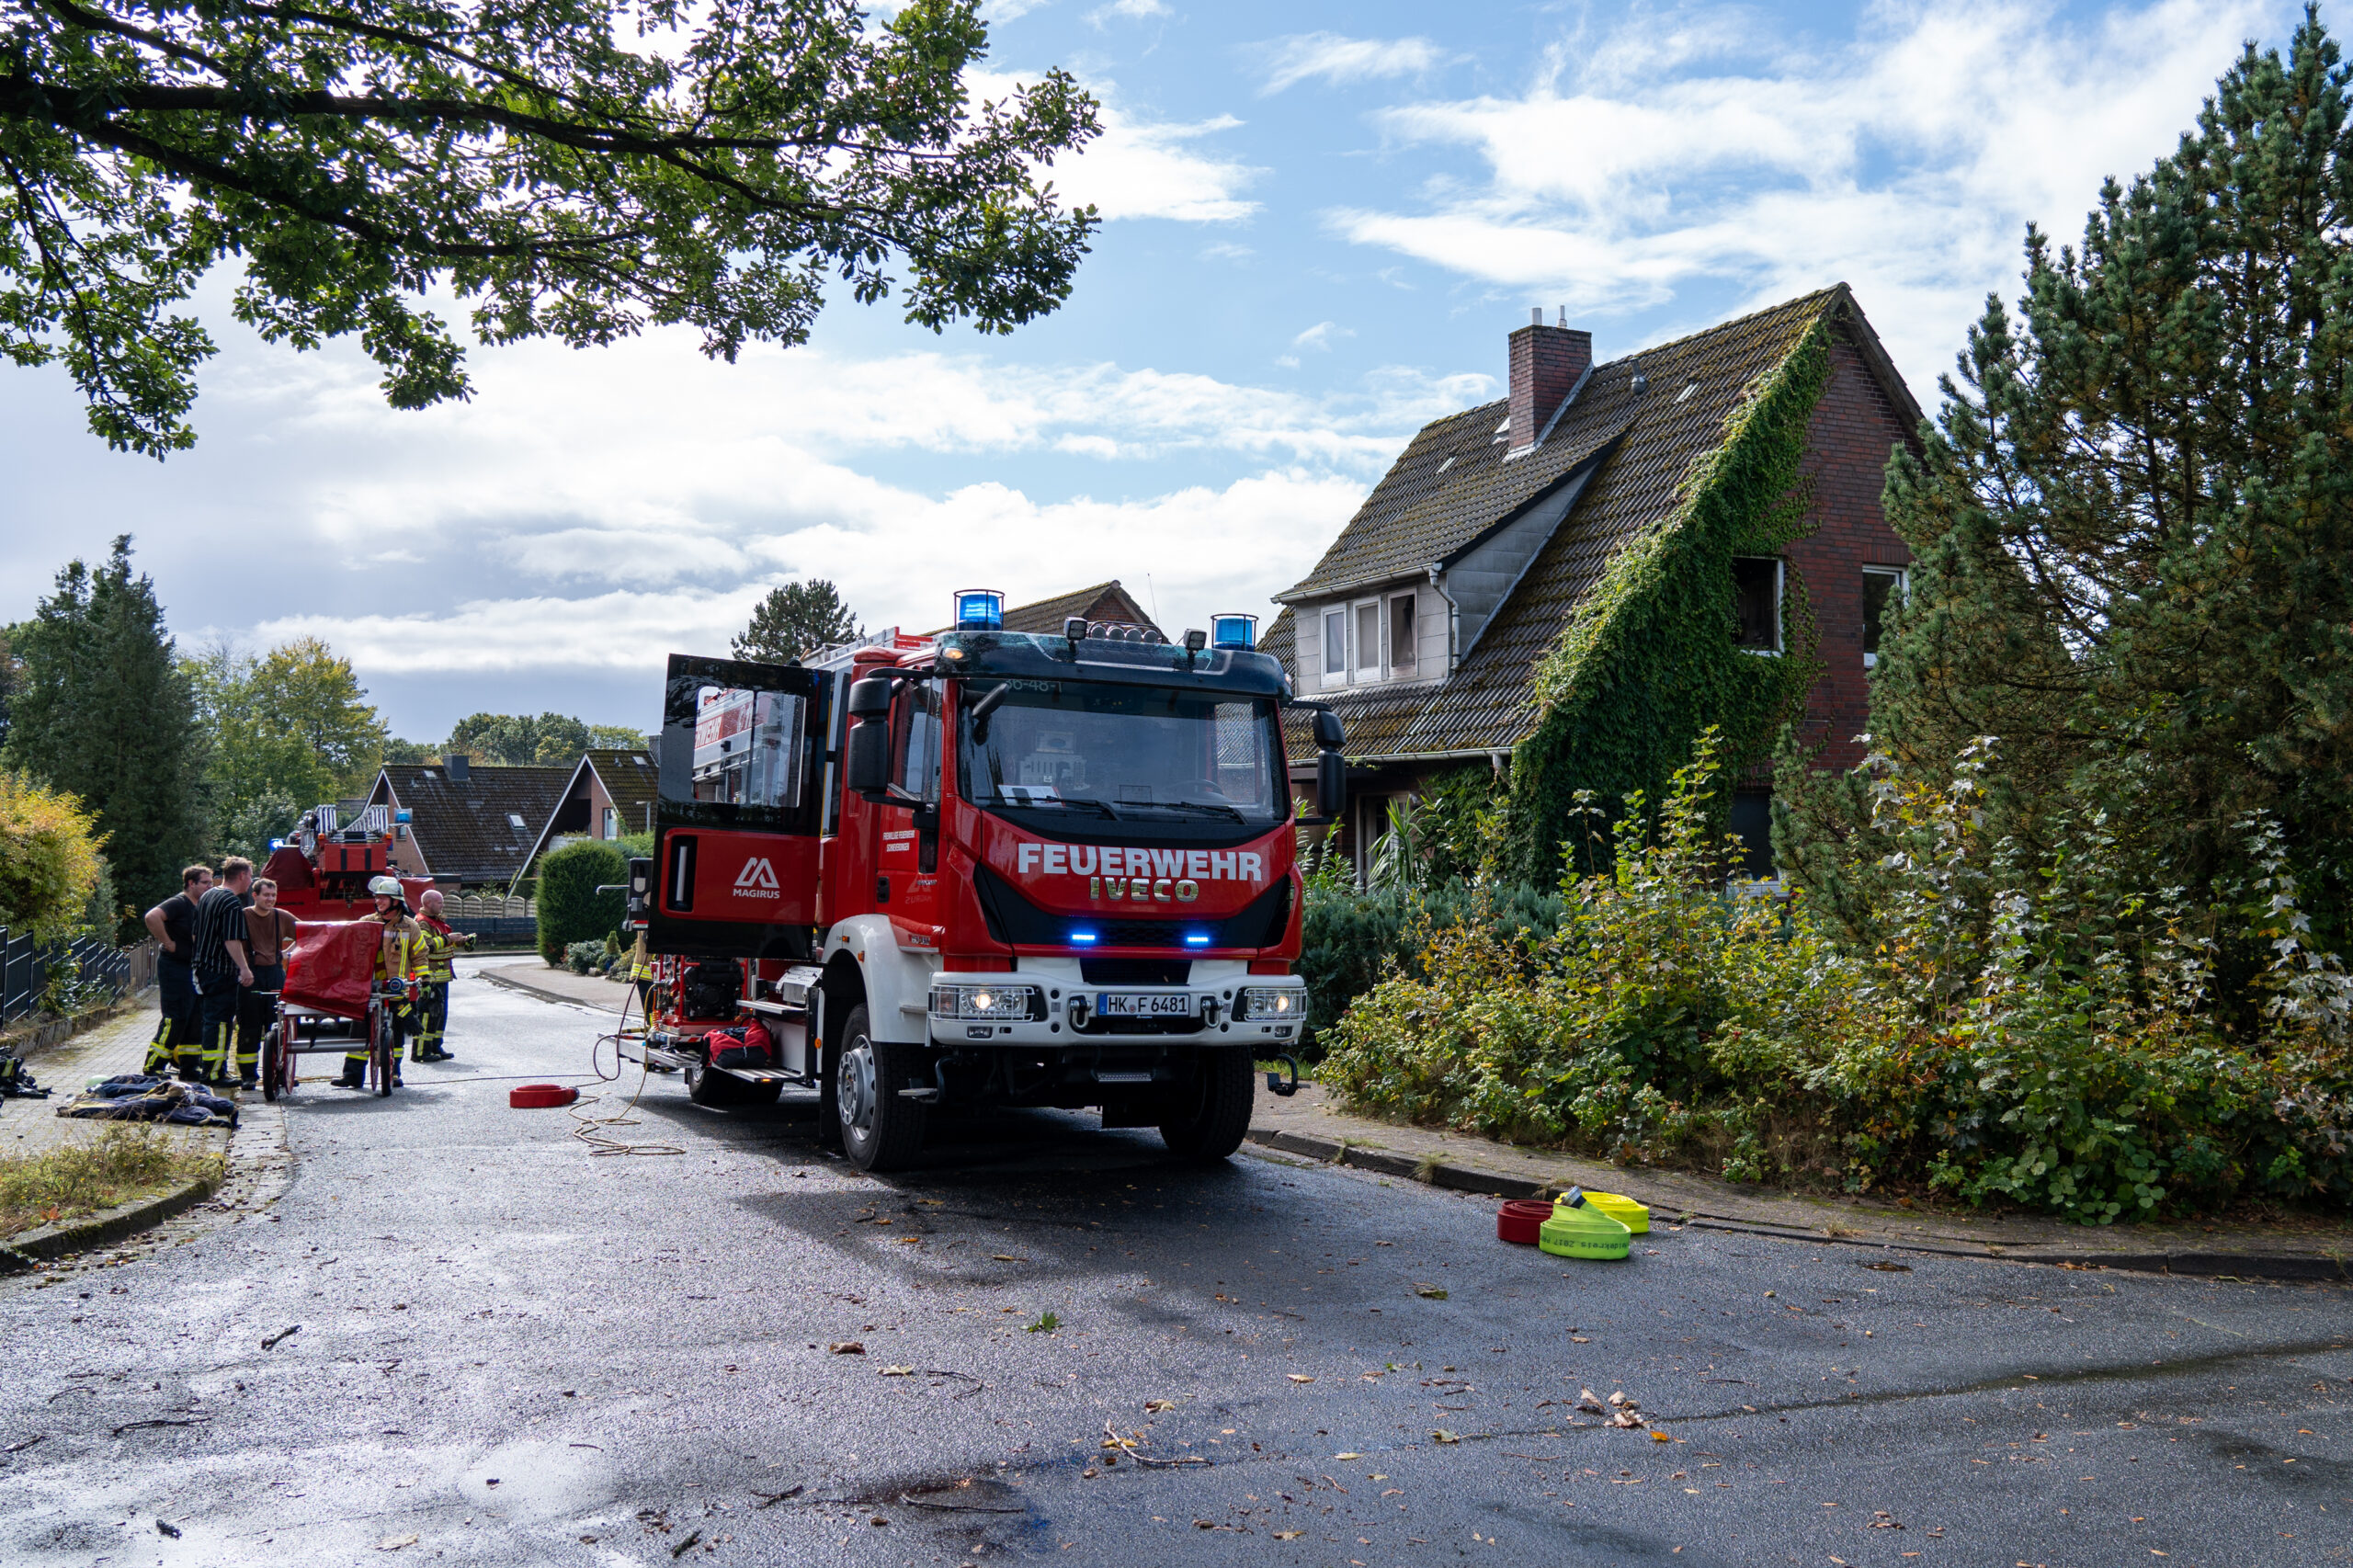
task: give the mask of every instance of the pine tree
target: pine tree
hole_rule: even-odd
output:
[[[798,659],[819,649],[861,636],[860,627],[829,580],[779,585],[756,607],[745,633],[732,640],[733,654],[739,659],[778,663]]]
[[[1922,454],[1891,465],[1886,515],[1916,552],[1910,600],[1881,649],[1871,698],[1874,741],[1922,778],[1943,778],[1974,736],[1998,736],[1993,827],[2027,855],[2049,855],[2075,825],[2106,813],[2179,886],[2228,885],[2245,869],[2246,813],[2260,810],[2279,819],[2330,925],[2340,922],[2353,855],[2353,153],[2347,69],[2314,12],[2308,10],[2285,58],[2250,46],[2220,81],[2177,151],[2128,187],[2106,183],[2078,252],[2028,232],[2026,290],[2015,317],[1994,299],[1970,336]],[[1804,881],[1822,877],[1824,843],[1855,829],[1857,790],[1837,800],[1801,786],[1783,839]]]
[[[131,567],[131,535],[117,537],[107,562],[94,572],[77,558],[58,574],[55,590],[11,636],[20,664],[12,698],[6,763],[78,798],[97,817],[120,896],[141,910],[178,889],[178,870],[205,843],[199,791],[206,754],[189,677],[181,666],[151,578]]]

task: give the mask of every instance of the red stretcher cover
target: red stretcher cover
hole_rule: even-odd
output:
[[[351,922],[301,922],[288,958],[282,1002],[352,1018],[365,1017],[384,927],[376,921]]]

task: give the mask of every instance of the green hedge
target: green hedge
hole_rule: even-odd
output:
[[[1456,881],[1428,890],[1402,890],[1362,894],[1311,888],[1304,914],[1300,971],[1310,991],[1310,1024],[1302,1051],[1311,1060],[1322,1055],[1323,1037],[1358,998],[1370,991],[1392,967],[1414,972],[1427,944],[1427,930],[1456,927],[1484,911],[1489,929],[1506,939],[1556,929],[1564,908],[1559,896],[1527,883],[1503,884],[1483,892]]]
[[[626,864],[618,848],[608,842],[585,840],[551,852],[541,860],[538,895],[538,942],[542,956],[552,968],[563,965],[567,948],[574,942],[601,942],[606,934],[620,924],[625,915],[625,897],[620,892],[600,895],[594,891],[600,885],[617,886],[626,881]]]

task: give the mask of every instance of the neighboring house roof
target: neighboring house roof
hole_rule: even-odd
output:
[[[647,832],[650,812],[659,795],[658,755],[650,749],[596,748],[585,752],[551,796],[521,864],[527,867],[535,862],[556,835],[555,821],[563,804],[578,792],[585,779],[593,777],[617,810],[623,834]]]
[[[385,765],[369,801],[389,803],[411,812],[410,833],[433,877],[467,883],[511,882],[524,866],[534,835],[562,795],[570,770],[560,767],[472,767],[464,781],[451,780],[444,766],[431,765]]]
[[[1066,619],[1080,616],[1089,620],[1131,624],[1160,630],[1150,616],[1130,596],[1120,580],[1114,580],[1004,611],[1003,630],[1033,633],[1061,633]],[[936,635],[953,628],[940,628],[926,635]]]
[[[1580,480],[1584,488],[1446,680],[1303,694],[1331,704],[1346,722],[1349,756],[1372,759],[1507,750],[1525,735],[1536,718],[1529,680],[1534,664],[1553,646],[1613,552],[1673,510],[1687,475],[1722,442],[1724,424],[1754,381],[1780,364],[1818,321],[1854,345],[1910,428],[1920,414],[1844,283],[1595,367],[1536,446],[1506,460],[1507,398],[1434,421],[1416,435],[1307,577],[1276,597],[1283,608],[1259,643],[1298,676],[1296,613],[1289,607],[1425,576]]]

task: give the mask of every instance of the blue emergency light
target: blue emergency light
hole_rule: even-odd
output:
[[[960,631],[1000,631],[1003,625],[1003,593],[995,590],[961,590],[955,595],[956,611],[956,629]]]
[[[1070,933],[1069,939],[1075,945],[1093,945],[1098,940],[1098,933],[1091,930],[1074,929]]]
[[[1215,615],[1211,619],[1211,645],[1216,648],[1247,650],[1255,649],[1256,616],[1237,613]]]
[[[1188,947],[1205,947],[1211,944],[1211,937],[1205,933],[1188,933],[1184,937],[1184,944]]]

